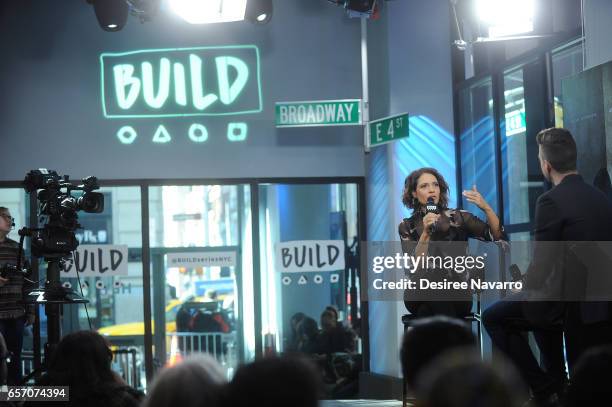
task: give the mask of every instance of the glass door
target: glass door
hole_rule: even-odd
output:
[[[360,324],[359,279],[357,268],[357,257],[359,240],[358,223],[358,184],[267,184],[259,186],[259,206],[261,261],[262,332],[265,353],[300,351],[304,353],[309,353],[306,335],[314,341],[317,334],[323,334],[330,324],[355,334],[346,348],[337,352],[350,349],[356,353],[358,349]],[[334,314],[331,322],[328,312]]]
[[[242,330],[242,282],[240,255],[240,248],[236,246],[220,247],[152,248],[153,304],[164,304],[163,310],[159,307],[154,307],[154,341],[155,357],[160,365],[172,365],[193,353],[208,353],[215,357],[231,374],[243,354],[244,344]]]
[[[252,274],[249,187],[244,185],[183,185],[149,187],[151,259],[151,274],[154,360],[157,367],[173,364],[193,353],[204,352],[211,354],[225,367],[230,375],[240,361],[250,359],[254,353],[253,327],[254,323],[253,307],[247,299],[252,299]]]

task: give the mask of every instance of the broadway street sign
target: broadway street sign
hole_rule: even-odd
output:
[[[361,110],[361,99],[346,100],[309,101],[301,102],[277,102],[275,107],[276,127],[297,127],[320,126],[362,125]]]

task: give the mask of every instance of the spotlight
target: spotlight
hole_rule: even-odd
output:
[[[102,29],[106,31],[112,32],[121,30],[125,24],[127,20],[129,8],[125,0],[90,0],[89,2],[93,4],[96,17]]]
[[[346,0],[345,5],[346,8],[355,12],[365,14],[371,14],[375,6],[376,0]]]
[[[239,21],[244,20],[247,0],[217,0],[213,1],[209,0],[168,0],[169,7],[184,20],[191,24],[202,24]]]
[[[381,7],[383,3],[376,0],[327,0],[335,5],[345,7],[347,13],[349,17],[354,17],[359,18],[363,17],[368,18],[372,17],[377,18],[377,11],[379,8],[379,3]]]
[[[463,51],[476,44],[507,42],[549,38],[555,34],[530,34],[534,29],[534,14],[536,13],[534,0],[476,0],[477,13],[480,20],[488,29],[489,37],[483,37],[479,36],[475,40],[469,41],[464,40],[457,12],[457,4],[458,0],[450,0],[457,31],[458,39],[453,42],[459,51]]]
[[[497,37],[510,36],[534,31],[534,21],[535,5],[533,0],[478,0],[476,4],[479,17],[482,22],[488,26],[488,35],[492,38]]]
[[[265,24],[269,22],[272,16],[273,9],[272,0],[248,0],[245,18],[254,23],[261,24]]]

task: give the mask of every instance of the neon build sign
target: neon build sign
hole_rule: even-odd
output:
[[[102,105],[104,116],[110,119],[146,119],[179,118],[192,119],[186,133],[191,142],[200,143],[208,141],[208,129],[201,121],[201,117],[213,117],[252,114],[262,112],[259,52],[255,45],[185,48],[144,50],[119,53],[105,53],[100,56]],[[226,134],[229,141],[245,141],[248,133],[248,125],[240,121],[227,123]],[[132,144],[139,135],[133,125],[125,125],[116,132],[118,140],[125,144]],[[152,138],[153,143],[169,143],[173,138],[164,124],[160,122]]]

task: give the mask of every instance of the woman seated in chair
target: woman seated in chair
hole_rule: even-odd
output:
[[[448,208],[448,185],[440,173],[435,168],[421,168],[414,171],[406,178],[402,198],[403,205],[413,210],[412,216],[403,220],[399,225],[399,232],[403,251],[412,256],[440,256],[444,259],[448,257],[467,256],[467,238],[474,238],[485,241],[507,240],[498,217],[474,186],[472,190],[462,192],[468,202],[473,203],[486,214],[487,223],[467,211]],[[472,292],[469,288],[465,289],[421,289],[420,280],[425,279],[431,282],[462,282],[475,277],[476,269],[461,270],[457,267],[452,268],[433,262],[426,267],[415,267],[410,277],[412,281],[416,281],[416,289],[407,289],[405,295],[405,303],[408,310],[417,317],[440,315],[461,318],[469,315],[472,307]],[[427,210],[427,206],[434,207]]]

